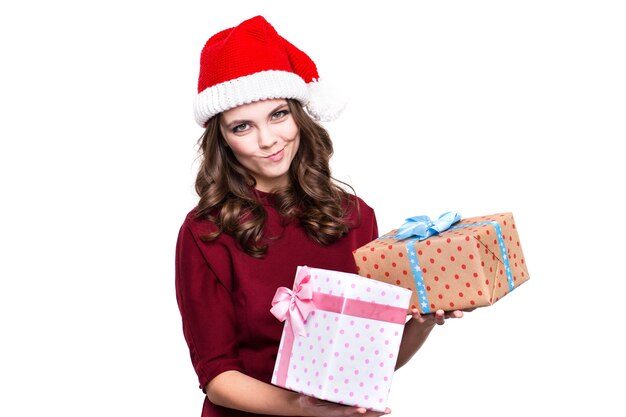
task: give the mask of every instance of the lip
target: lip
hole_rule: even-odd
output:
[[[275,153],[265,157],[267,159],[268,159],[273,162],[276,162],[281,161],[284,155],[284,148],[282,148],[282,149]]]

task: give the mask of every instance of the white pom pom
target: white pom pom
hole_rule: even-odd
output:
[[[337,89],[330,85],[325,81],[315,80],[307,84],[309,91],[310,99],[306,107],[307,112],[316,120],[326,122],[334,120],[338,117],[345,108],[347,104],[346,100],[339,94]]]

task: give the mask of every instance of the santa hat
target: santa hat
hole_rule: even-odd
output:
[[[316,66],[310,57],[280,36],[272,26],[260,15],[243,22],[236,27],[224,30],[211,37],[204,46],[201,54],[197,96],[194,103],[195,118],[198,124],[204,127],[210,118],[222,112],[240,105],[262,100],[280,98],[299,100],[310,115],[316,120],[329,121],[338,117],[346,103],[334,102],[325,91],[325,86],[320,82]]]

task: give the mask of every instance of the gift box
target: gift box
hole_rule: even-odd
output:
[[[324,400],[342,404],[363,407],[378,411],[385,410],[411,296],[411,291],[401,287],[369,279],[353,274],[314,268],[298,267],[293,291],[283,287],[279,288],[272,302],[272,314],[285,322],[272,379],[272,384]]]
[[[529,279],[527,267],[512,213],[504,213],[461,219],[459,213],[447,212],[434,222],[425,216],[412,217],[399,229],[394,230],[359,248],[353,252],[359,275],[406,288],[412,290],[411,308],[417,307],[421,313],[430,313],[440,309],[447,311],[480,307],[491,305]]]

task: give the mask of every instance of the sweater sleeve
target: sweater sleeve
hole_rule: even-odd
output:
[[[219,374],[228,370],[236,370],[243,371],[243,365],[238,353],[236,321],[231,295],[230,280],[218,277],[198,245],[202,243],[186,223],[180,229],[176,248],[175,273],[176,296],[182,319],[183,332],[190,351],[191,360],[199,379],[200,386],[203,390],[210,381]],[[227,262],[227,259],[216,259],[212,262]],[[220,257],[218,252],[215,257]]]

